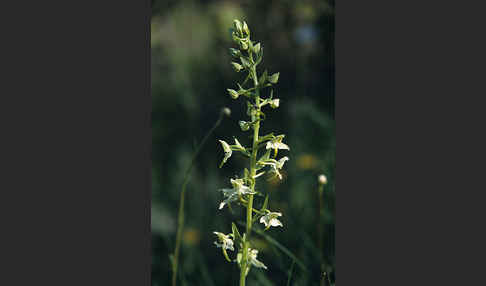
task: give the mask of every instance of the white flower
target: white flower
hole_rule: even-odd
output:
[[[230,181],[233,187],[232,189],[222,189],[223,194],[226,199],[220,203],[219,208],[220,209],[221,209],[228,203],[235,201],[237,201],[241,196],[249,194],[254,194],[257,192],[252,192],[250,188],[248,186],[244,185],[244,183],[243,179],[230,179]]]
[[[279,107],[279,99],[277,98],[278,99],[274,99],[270,101],[270,105],[272,109],[273,108],[274,109]]]
[[[267,269],[267,268],[261,261],[257,260],[257,258],[258,250],[254,249],[248,248],[249,260],[250,263],[256,267],[261,268]]]
[[[280,174],[279,169],[282,169],[285,162],[289,160],[290,159],[286,156],[285,156],[278,161],[274,159],[269,159],[262,162],[260,164],[271,166],[272,170],[279,178],[280,179],[282,179],[282,175]]]
[[[276,218],[282,216],[282,214],[278,212],[272,212],[268,211],[268,213],[260,218],[260,223],[266,224],[265,225],[267,229],[271,226],[277,227],[275,226],[282,226],[283,228],[283,224]]]
[[[231,234],[227,235],[224,234],[219,232],[212,232],[217,235],[218,238],[218,242],[215,241],[214,243],[218,248],[222,248],[225,250],[229,250],[234,251],[234,245],[233,241],[230,237]]]
[[[282,142],[283,139],[285,135],[278,135],[273,139],[267,142],[266,147],[266,149],[272,149],[279,150],[277,149],[286,150],[290,150],[289,146],[283,143]]]
[[[222,140],[219,140],[220,144],[221,143],[225,154],[222,163],[220,164],[220,168],[225,162],[226,164],[227,159],[231,157],[232,153],[232,152],[231,148],[229,144]]]

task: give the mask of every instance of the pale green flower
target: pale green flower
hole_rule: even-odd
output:
[[[262,162],[259,162],[259,164],[266,165],[271,167],[273,172],[280,178],[278,179],[282,179],[282,175],[280,174],[279,169],[282,169],[285,162],[289,160],[290,159],[286,156],[277,161],[278,160],[273,159],[268,159]]]
[[[267,214],[261,217],[259,222],[265,224],[266,229],[270,228],[272,226],[277,227],[275,226],[279,226],[283,227],[283,224],[276,218],[281,216],[283,215],[279,212],[273,212],[267,211]]]
[[[237,72],[241,71],[243,68],[243,66],[235,62],[231,62],[231,66],[232,65],[234,70]]]
[[[266,147],[266,149],[273,149],[277,150],[279,149],[286,150],[290,150],[289,146],[283,143],[282,142],[283,139],[285,135],[278,135],[273,139],[267,142]]]
[[[249,260],[250,263],[254,266],[258,268],[262,268],[267,269],[267,268],[261,261],[257,260],[257,258],[258,250],[254,249],[248,248]]]
[[[227,89],[227,90],[229,94],[233,99],[237,99],[239,95],[238,92],[232,89]]]
[[[218,241],[217,243],[215,240],[214,244],[219,248],[223,248],[225,250],[229,250],[234,251],[234,243],[232,239],[230,237],[232,234],[225,235],[225,234],[218,232],[212,232],[217,235]]]
[[[278,82],[279,76],[279,72],[275,73],[272,75],[268,77],[268,81],[273,84],[276,84]]]
[[[243,179],[230,179],[230,181],[233,187],[232,189],[222,189],[223,194],[226,199],[221,202],[219,206],[219,209],[221,209],[227,204],[238,200],[241,196],[249,194],[254,194],[257,192],[252,192],[250,188],[248,186],[244,185]]]

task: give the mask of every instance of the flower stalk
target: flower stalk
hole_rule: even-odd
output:
[[[246,209],[246,225],[245,232],[242,237],[233,222],[231,238],[236,240],[230,244],[239,248],[235,260],[240,268],[240,278],[239,285],[244,286],[248,274],[252,266],[259,268],[268,269],[265,265],[257,259],[258,250],[252,247],[250,240],[253,223],[260,219],[260,223],[264,224],[267,231],[271,226],[284,226],[278,219],[282,214],[278,212],[273,212],[267,209],[268,203],[268,193],[260,211],[254,208],[254,194],[261,194],[256,187],[256,179],[268,172],[282,180],[282,176],[279,171],[288,159],[286,156],[276,161],[278,150],[289,150],[290,148],[282,141],[285,135],[276,136],[272,133],[260,137],[259,133],[261,124],[266,117],[261,108],[267,105],[273,109],[278,108],[281,100],[273,98],[273,89],[268,97],[264,98],[262,94],[263,89],[272,86],[278,82],[279,73],[268,75],[266,69],[259,78],[256,67],[263,59],[263,46],[250,40],[250,30],[246,22],[242,23],[238,20],[234,20],[234,28],[232,32],[232,38],[239,49],[230,48],[230,54],[240,62],[230,62],[236,72],[244,72],[248,73],[242,84],[237,83],[237,89],[227,89],[228,93],[232,99],[247,98],[247,114],[251,121],[239,121],[240,129],[244,132],[253,130],[252,142],[251,147],[243,147],[235,137],[235,144],[231,145],[222,140],[220,142],[225,154],[220,166],[226,163],[235,150],[250,158],[249,170],[244,168],[244,177],[240,179],[230,179],[234,189],[221,189],[225,198],[218,209],[223,209],[226,204],[231,208],[231,203],[239,204]],[[253,82],[253,87],[244,87],[250,78]],[[265,154],[259,158],[259,151],[262,147],[266,150]],[[228,258],[225,248],[224,257]],[[261,170],[268,167],[266,171]]]

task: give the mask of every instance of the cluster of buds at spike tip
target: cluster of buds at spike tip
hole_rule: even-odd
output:
[[[229,179],[232,187],[220,189],[223,198],[219,203],[218,209],[222,211],[227,204],[231,212],[233,205],[245,207],[246,211],[247,225],[246,232],[241,236],[236,225],[232,223],[232,233],[227,235],[217,232],[218,242],[215,242],[218,247],[222,248],[225,258],[230,261],[225,250],[232,250],[238,248],[237,256],[235,260],[240,267],[240,279],[244,279],[251,267],[267,269],[265,265],[257,259],[258,250],[253,248],[250,243],[251,228],[256,221],[255,227],[261,227],[265,232],[271,228],[284,227],[281,218],[283,213],[276,211],[271,211],[267,208],[269,197],[267,193],[262,207],[257,211],[254,207],[253,201],[258,199],[256,195],[263,195],[256,186],[257,179],[264,174],[269,173],[282,180],[282,170],[289,157],[285,156],[277,158],[279,149],[289,151],[290,147],[283,141],[285,134],[276,136],[272,133],[263,136],[259,136],[260,125],[266,117],[264,111],[279,108],[281,99],[273,97],[273,89],[270,89],[270,94],[264,93],[265,88],[275,85],[279,79],[279,72],[271,74],[264,70],[259,77],[256,67],[262,62],[263,54],[263,44],[250,40],[250,30],[245,21],[233,20],[232,36],[235,46],[228,50],[233,59],[231,65],[236,72],[245,73],[246,79],[241,83],[236,83],[237,88],[228,88],[227,92],[232,99],[245,98],[246,103],[248,119],[238,121],[239,128],[244,132],[253,130],[252,144],[247,147],[243,146],[235,137],[235,144],[231,145],[223,140],[219,140],[225,155],[219,167],[227,162],[234,152],[239,152],[250,159],[250,169],[244,168],[243,176]],[[248,86],[249,81],[252,85]]]
[[[247,24],[243,20],[243,24],[238,20],[235,19],[233,22],[234,30],[233,28],[232,37],[234,42],[239,45],[241,49],[246,50],[248,49],[250,40],[249,38],[250,36],[250,31]]]

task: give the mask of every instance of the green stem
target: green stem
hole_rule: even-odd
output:
[[[173,265],[172,286],[176,286],[177,282],[178,263],[179,259],[180,247],[182,238],[182,234],[184,225],[184,213],[185,197],[186,187],[189,180],[190,174],[193,167],[196,159],[203,146],[204,146],[209,137],[219,125],[223,119],[224,113],[220,112],[219,118],[214,125],[208,132],[200,143],[192,157],[191,162],[188,168],[185,173],[180,195],[180,199],[178,215],[178,224],[176,238],[176,244],[174,252]]]
[[[256,91],[255,104],[257,107],[257,112],[252,116],[251,120],[255,123],[253,127],[254,131],[253,137],[253,141],[250,166],[250,177],[253,178],[256,174],[256,164],[258,149],[258,144],[260,123],[259,118],[260,120],[260,99],[259,94],[258,79],[255,66],[253,66],[251,71],[254,84],[254,87]],[[248,269],[248,250],[252,224],[253,196],[254,195],[249,195],[248,203],[246,207],[247,208],[246,225],[246,238],[244,244],[243,252],[242,263],[240,271],[240,286],[245,286],[246,272],[247,267]],[[250,186],[252,193],[255,188],[255,179],[252,179],[251,186]]]

